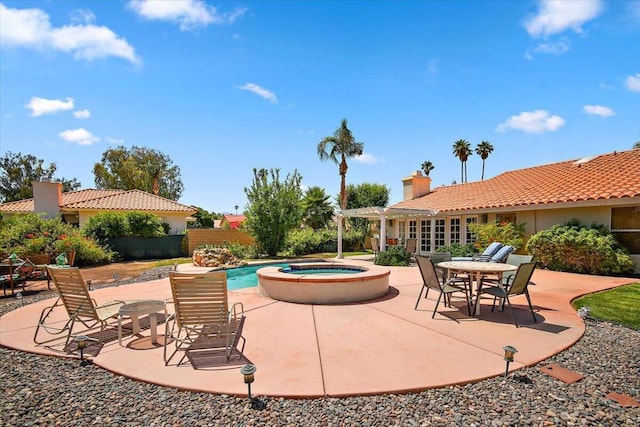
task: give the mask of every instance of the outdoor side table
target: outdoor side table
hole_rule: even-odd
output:
[[[128,317],[132,320],[133,334],[134,335],[138,334],[140,330],[139,320],[139,316],[144,315],[149,315],[151,339],[151,344],[158,344],[157,335],[157,313],[164,310],[166,318],[166,302],[162,300],[143,300],[129,303],[122,305],[119,310],[118,321],[118,334],[119,344],[122,345],[122,329],[121,325],[123,317]]]

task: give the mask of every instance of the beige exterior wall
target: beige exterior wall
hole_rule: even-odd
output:
[[[160,217],[162,221],[167,223],[171,226],[169,233],[173,235],[180,234],[184,234],[186,229],[186,217],[189,216],[185,213],[165,213],[157,212],[159,213],[151,212]],[[79,212],[79,226],[82,227],[86,224],[89,218],[95,215],[104,211],[93,210],[95,211],[83,211]]]

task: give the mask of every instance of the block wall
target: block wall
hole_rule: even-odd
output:
[[[205,245],[211,245],[218,246],[226,243],[239,243],[245,245],[255,245],[255,239],[243,230],[234,229],[206,228],[200,228],[196,229],[188,229],[188,247],[189,255],[192,255],[194,250],[198,247]]]

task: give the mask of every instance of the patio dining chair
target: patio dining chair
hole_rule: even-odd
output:
[[[108,324],[109,319],[116,320],[120,306],[125,305],[125,301],[112,301],[99,305],[95,301],[90,295],[86,283],[77,267],[60,268],[54,267],[47,267],[48,274],[51,278],[58,293],[59,297],[52,306],[46,307],[41,313],[34,336],[34,343],[40,344],[57,339],[55,338],[38,342],[38,334],[41,328],[52,335],[56,335],[67,332],[65,348],[71,339],[76,321],[86,328],[83,333],[100,325],[99,343],[103,341],[105,328]],[[60,328],[46,322],[55,308],[63,305],[70,319]]]
[[[426,299],[430,289],[440,292],[431,318],[434,318],[441,299],[445,295],[445,306],[448,296],[449,300],[449,306],[451,306],[451,302],[450,298],[453,293],[460,292],[464,292],[469,315],[471,315],[471,311],[470,296],[468,282],[464,277],[454,277],[447,280],[443,278],[442,283],[438,278],[434,264],[430,258],[422,256],[416,256],[416,258],[423,281],[423,285],[421,289],[415,305],[414,310],[417,308],[422,296],[423,290],[425,293],[424,298]]]
[[[405,247],[405,251],[411,255],[412,259],[415,259],[415,253],[417,249],[417,239],[415,238],[409,238],[406,240]]]
[[[480,282],[480,286],[474,307],[474,312],[482,293],[494,296],[492,307],[492,311],[494,311],[497,298],[502,298],[506,301],[511,313],[515,326],[519,327],[511,304],[510,297],[525,294],[534,322],[537,321],[531,302],[530,296],[528,290],[528,286],[536,266],[536,262],[520,263],[516,272],[506,284],[483,288],[483,281]]]
[[[370,238],[371,245],[374,256],[374,261],[376,260],[380,250],[379,243],[379,239],[374,237]]]
[[[234,303],[229,307],[227,291],[227,279],[226,272],[193,273],[184,273],[170,272],[170,282],[173,300],[175,307],[175,314],[171,316],[165,331],[164,350],[165,365],[167,365],[178,351],[185,351],[184,355],[177,365],[181,364],[189,351],[224,349],[228,363],[234,350],[242,339],[242,352],[246,341],[242,334],[245,317],[242,303]],[[174,348],[172,353],[168,356],[168,348],[172,340]]]

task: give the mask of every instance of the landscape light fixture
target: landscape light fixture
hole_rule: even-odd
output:
[[[509,345],[507,345],[503,347],[504,353],[504,359],[506,363],[506,367],[504,376],[507,377],[508,374],[509,364],[514,361],[514,357],[515,353],[517,353],[518,350],[514,347]]]
[[[244,377],[244,383],[247,384],[248,390],[248,397],[250,402],[252,402],[251,389],[251,384],[255,381],[254,374],[257,369],[255,365],[251,364],[246,364],[241,368],[241,372]]]
[[[87,346],[87,342],[89,339],[87,336],[83,335],[77,335],[79,336],[75,336],[73,340],[76,344],[77,348],[80,352],[80,354],[81,366],[85,366],[87,363],[84,358],[83,352],[84,350]]]

